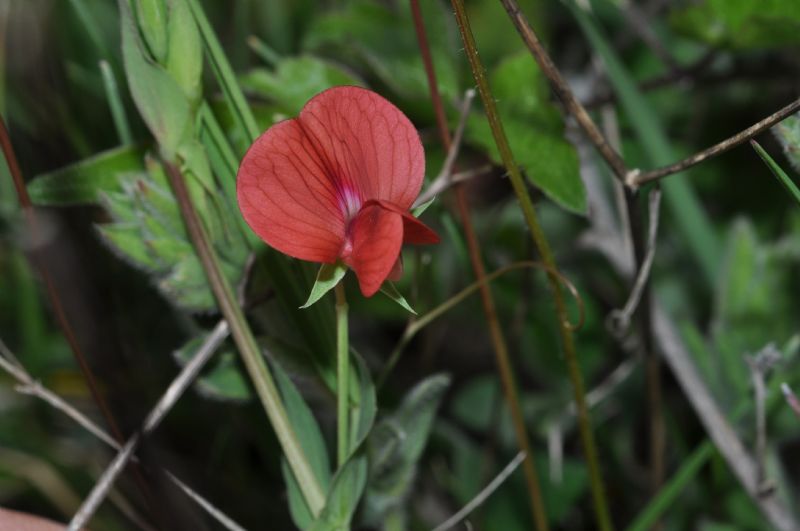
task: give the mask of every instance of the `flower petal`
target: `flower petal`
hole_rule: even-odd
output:
[[[349,257],[344,257],[345,262],[352,268],[356,275],[363,295],[369,297],[376,293],[392,271],[394,265],[398,259],[402,243],[403,233],[403,225],[402,216],[396,212],[384,208],[377,204],[369,204],[362,209],[350,224],[350,229],[352,241],[352,252]]]
[[[336,187],[326,170],[325,164],[297,121],[293,119],[276,124],[258,138],[245,155],[237,176],[237,192],[239,207],[247,223],[266,243],[289,256],[309,261],[334,263],[344,242],[345,222]]]
[[[409,213],[403,213],[403,243],[414,244],[436,244],[440,242],[439,236],[431,229],[418,219],[414,217]]]
[[[343,190],[357,190],[362,201],[373,199],[389,201],[397,205],[403,210],[408,210],[420,191],[425,169],[424,151],[417,130],[404,114],[392,104],[374,92],[354,86],[342,86],[329,89],[312,98],[304,107],[298,119],[307,135],[312,138],[330,174],[336,176]]]
[[[366,203],[367,205],[372,204],[377,204],[386,209],[394,211],[402,215],[403,219],[403,243],[414,244],[436,244],[441,241],[437,234],[418,219],[413,216],[406,210],[400,208],[396,205],[386,201],[371,201]]]

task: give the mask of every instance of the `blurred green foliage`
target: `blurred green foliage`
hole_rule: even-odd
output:
[[[362,301],[349,281],[353,345],[362,353],[352,373],[353,455],[337,473],[328,459],[334,436],[333,308],[327,295],[305,311],[297,309],[310,294],[317,268],[276,255],[245,228],[235,204],[235,170],[254,133],[298,112],[307,98],[333,85],[356,84],[377,90],[413,118],[425,144],[429,179],[438,172],[445,155],[436,141],[434,117],[408,3],[401,0],[272,1],[126,0],[38,0],[0,5],[6,45],[0,57],[4,114],[36,205],[53,208],[50,241],[30,243],[4,166],[0,172],[0,335],[37,379],[88,411],[94,411],[41,288],[24,259],[33,244],[45,246],[81,341],[89,346],[101,385],[126,429],[132,431],[219,316],[163,172],[162,159],[179,164],[230,283],[241,286],[251,321],[275,371],[292,423],[328,495],[329,506],[315,523],[262,415],[250,402],[251,387],[230,343],[225,345],[156,435],[143,461],[182,470],[200,490],[246,528],[340,528],[429,529],[470,500],[517,453],[477,298],[468,299],[417,335],[383,388],[376,390],[371,375],[379,373],[410,315],[384,295]],[[782,499],[798,499],[798,421],[780,398],[781,382],[800,388],[798,279],[800,210],[755,153],[744,146],[667,182],[669,210],[663,216],[652,281],[709,387],[748,448],[755,444],[753,388],[745,358],[774,343],[782,357],[767,377],[768,473]],[[669,5],[641,4],[655,34],[681,73],[641,40],[617,2],[563,3],[537,0],[522,5],[558,65],[585,101],[606,95],[607,109],[592,116],[617,115],[623,154],[633,167],[667,163],[751,125],[797,96],[800,7],[791,0],[707,0]],[[601,252],[622,231],[608,173],[594,157],[576,149],[572,126],[496,0],[471,0],[468,7],[510,143],[532,187],[542,192],[536,204],[564,272],[579,288],[588,319],[576,338],[584,375],[593,390],[632,355],[605,330],[606,314],[626,301],[628,281]],[[651,497],[646,487],[648,413],[641,367],[635,367],[592,412],[615,521],[621,528],[658,504],[666,529],[765,529],[769,527],[707,440],[679,385],[666,375],[667,471],[678,485]],[[587,476],[568,405],[571,397],[542,274],[525,270],[503,276],[491,285],[514,358],[549,518],[555,529],[591,529]],[[12,393],[13,381],[4,379],[0,447],[21,452],[48,467],[80,499],[109,458],[98,458],[88,434],[45,406]],[[501,172],[482,109],[477,104],[470,112],[459,168],[492,167],[466,185],[488,268],[532,257],[522,218]],[[440,246],[407,252],[398,292],[421,316],[473,280],[464,241],[447,192],[424,213],[444,238]],[[421,1],[448,121],[457,124],[459,102],[472,83],[447,1]],[[63,491],[32,481],[0,450],[0,504],[65,519]],[[469,518],[477,529],[530,529],[524,484],[518,471]],[[792,117],[758,140],[789,179],[797,183],[800,117]],[[162,497],[178,523],[166,525],[150,512],[133,481],[125,481],[119,490],[137,512],[169,529],[213,529],[198,509],[171,495]],[[123,146],[97,62],[107,60],[135,143]],[[134,529],[122,510],[109,502],[98,515],[96,529]],[[74,292],[94,285],[86,301]]]

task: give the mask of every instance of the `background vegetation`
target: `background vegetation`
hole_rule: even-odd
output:
[[[235,168],[254,135],[298,112],[307,99],[330,85],[353,84],[369,87],[397,104],[418,127],[426,148],[428,178],[433,180],[445,160],[408,2],[400,0],[199,1],[1,0],[0,5],[0,107],[37,213],[37,231],[26,225],[10,173],[0,164],[0,337],[32,377],[111,431],[59,326],[53,291],[120,434],[129,437],[221,317],[159,159],[178,161],[228,281],[246,291],[247,316],[272,365],[288,372],[313,412],[329,449],[335,440],[333,300],[300,311],[317,271],[271,252],[243,226],[233,198]],[[665,179],[655,255],[648,291],[657,318],[621,330],[607,317],[628,299],[635,270],[615,178],[553,93],[499,1],[469,0],[466,6],[503,124],[561,271],[578,289],[586,322],[575,334],[577,356],[591,398],[592,420],[612,519],[618,528],[645,529],[659,519],[663,529],[773,529],[768,503],[800,523],[800,420],[781,395],[780,384],[800,387],[800,275],[800,199],[773,177],[773,171],[795,179],[800,168],[800,118],[792,117],[758,138],[765,161],[747,144]],[[559,69],[632,169],[666,165],[744,129],[797,98],[800,84],[800,6],[787,0],[705,0],[701,2],[526,0],[521,6]],[[378,418],[367,439],[370,468],[364,496],[349,501],[355,528],[431,529],[471,499],[519,452],[479,299],[468,297],[413,336],[377,394]],[[278,444],[231,342],[225,342],[197,381],[138,451],[141,465],[129,467],[93,520],[92,529],[215,529],[220,527],[165,477],[168,468],[247,530],[293,528]],[[572,393],[545,274],[530,268],[507,272],[490,284],[509,348],[550,525],[555,529],[595,529],[589,479],[571,404]],[[19,390],[10,376],[0,386],[0,505],[66,522],[114,455],[96,438],[53,407]],[[488,272],[521,260],[538,260],[479,99],[469,108],[456,172],[472,172],[464,187]],[[442,237],[440,246],[405,252],[406,273],[397,288],[422,317],[475,281],[453,194],[446,190],[423,215]],[[409,313],[382,294],[364,300],[348,276],[351,344],[363,360],[360,383],[370,390],[408,325]],[[463,96],[474,84],[450,4],[423,0],[422,10],[450,129],[459,125]],[[517,470],[468,519],[474,529],[513,531],[533,528],[525,482]],[[663,479],[651,479],[653,417],[664,420]],[[661,413],[653,409],[646,367],[652,354],[662,357]],[[740,444],[757,468],[746,482],[733,471],[725,451]],[[690,383],[675,371],[675,360],[691,360],[701,378]],[[697,410],[697,389],[712,397],[721,416]],[[732,428],[722,440],[708,436],[712,420]],[[640,190],[639,207],[646,212],[650,186]],[[30,265],[35,259],[46,265],[49,281]],[[568,298],[570,316],[576,321],[580,307]],[[667,324],[674,335],[660,333],[656,321]]]

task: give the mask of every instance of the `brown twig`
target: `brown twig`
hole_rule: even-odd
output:
[[[747,141],[786,118],[800,109],[800,99],[797,99],[771,115],[742,131],[708,148],[682,160],[664,167],[644,172],[634,171],[630,172],[626,179],[626,184],[634,189],[644,184],[678,173],[706,160],[721,154]]]
[[[94,375],[84,355],[65,312],[59,295],[46,264],[38,255],[37,250],[33,250],[30,257],[34,267],[38,272],[45,286],[55,317],[80,369],[89,391],[118,442],[124,440],[122,434],[117,425],[103,396],[99,392]],[[36,212],[27,190],[4,120],[0,117],[0,143],[15,186],[19,203],[25,216],[31,238],[38,242],[39,231]]]
[[[543,47],[515,0],[500,0],[518,31],[542,70],[551,82],[558,96],[612,169],[615,175],[623,180],[629,188],[635,189],[646,183],[677,173],[724,152],[752,138],[800,109],[800,98],[773,114],[741,132],[715,145],[685,159],[668,166],[644,172],[637,170],[628,170],[622,158],[609,144],[589,115],[583,105],[578,101]]]
[[[228,336],[229,330],[228,323],[223,320],[216,327],[166,390],[144,421],[141,430],[133,435],[120,450],[115,458],[97,482],[89,495],[73,517],[68,527],[69,531],[79,531],[88,523],[119,475],[131,459],[142,439],[154,431],[166,415],[196,378],[222,342]]]
[[[3,341],[0,338],[0,368],[16,380],[19,385],[14,389],[19,393],[35,397],[45,402],[58,411],[63,413],[104,443],[119,452],[123,448],[115,439],[94,422],[62,398],[34,379],[20,363]],[[191,499],[199,505],[227,529],[231,531],[242,531],[241,527],[207,500],[201,496],[168,470],[164,470],[167,477]],[[212,335],[205,342],[217,341]],[[138,458],[134,455],[131,460],[138,463]],[[70,514],[74,511],[70,509]]]
[[[612,169],[617,178],[625,179],[628,171],[624,161],[617,151],[610,145],[581,103],[580,103],[540,42],[524,14],[515,0],[500,0],[517,30],[544,74],[550,81],[557,95],[572,116],[573,115],[589,139]]]
[[[480,295],[494,350],[503,389],[513,422],[518,446],[525,456],[523,468],[530,499],[530,506],[537,531],[547,531],[549,528],[531,447],[519,399],[515,377],[503,331],[500,325],[494,301],[489,285],[485,282],[486,274],[479,242],[472,223],[467,197],[463,184],[456,184],[454,188],[456,195],[457,205],[468,246],[469,256],[476,279],[480,284]],[[442,144],[446,150],[450,151],[452,140],[447,122],[425,29],[418,0],[410,0],[416,34],[425,69],[430,95],[436,116],[436,120]]]

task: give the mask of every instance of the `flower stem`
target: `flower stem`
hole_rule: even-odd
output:
[[[264,360],[244,315],[237,302],[232,288],[224,276],[216,253],[190,199],[184,178],[179,169],[171,163],[165,163],[167,173],[188,232],[207,277],[222,314],[228,322],[233,337],[255,389],[275,432],[284,454],[305,498],[311,512],[315,517],[319,515],[325,504],[325,496],[292,427],[271,373]]]
[[[539,223],[529,194],[517,164],[514,159],[491,92],[483,65],[479,58],[477,49],[465,8],[462,0],[451,0],[469,63],[482,100],[493,136],[510,179],[535,245],[545,265],[554,271],[556,267],[552,251]],[[555,303],[560,335],[569,375],[573,388],[580,434],[589,471],[591,488],[598,527],[603,531],[609,531],[613,529],[608,508],[599,466],[594,435],[591,428],[583,381],[577,358],[573,335],[568,319],[567,310],[562,289],[557,276],[551,271],[548,275]]]
[[[348,306],[343,284],[341,280],[334,288],[336,303],[337,355],[337,434],[338,438],[337,455],[338,466],[342,467],[347,459],[349,452],[349,360],[348,327]]]

